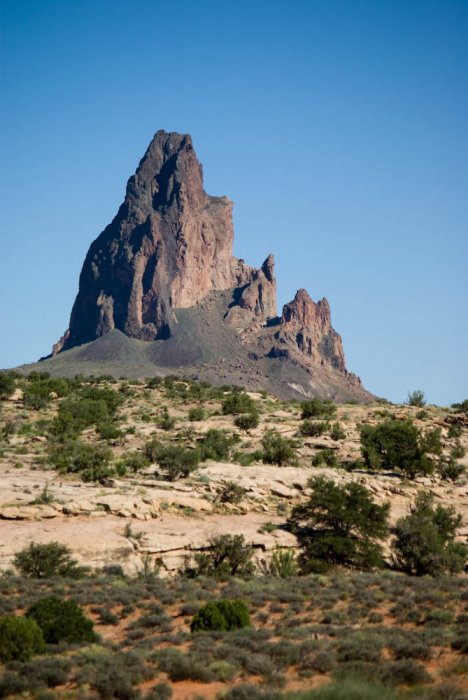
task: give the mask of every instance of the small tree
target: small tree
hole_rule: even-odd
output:
[[[166,477],[169,481],[174,481],[181,477],[187,477],[191,472],[197,468],[199,460],[199,454],[197,450],[191,450],[175,445],[160,445],[156,451],[155,456],[161,470],[165,473]]]
[[[12,395],[15,390],[15,381],[13,376],[8,372],[4,371],[0,371],[0,400],[5,399]]]
[[[388,534],[388,517],[390,507],[388,503],[381,505],[376,504],[363,485],[353,482],[339,486],[333,480],[320,476],[310,480],[312,493],[307,502],[294,507],[289,522],[292,529],[297,535],[302,548],[300,563],[304,572],[317,571],[325,571],[333,565],[344,565],[362,568],[368,568],[382,565],[382,549],[380,543]]]
[[[252,563],[253,551],[252,546],[246,544],[243,535],[228,535],[226,534],[213,537],[209,541],[209,550],[195,554],[194,559],[194,563],[186,562],[185,573],[191,577],[201,575],[218,577],[229,576],[247,576],[252,574],[254,570],[254,564]]]
[[[0,661],[6,663],[12,661],[19,661],[24,662],[29,660],[32,655],[39,653],[44,650],[44,640],[42,632],[40,628],[36,622],[23,617],[15,616],[0,618]]]
[[[29,619],[35,620],[41,629],[46,643],[55,644],[63,640],[71,642],[95,641],[96,637],[93,631],[93,622],[84,615],[80,607],[72,600],[64,600],[54,596],[50,596],[41,599],[30,607],[26,614]]]
[[[253,399],[243,392],[233,392],[227,396],[222,402],[222,411],[224,415],[233,414],[256,413],[256,405]]]
[[[38,544],[31,542],[28,546],[16,554],[14,558],[14,564],[21,575],[27,578],[51,578],[57,576],[76,578],[83,576],[86,571],[84,567],[79,566],[77,562],[72,557],[69,548],[65,545],[56,542],[52,542],[44,544]]]
[[[416,390],[412,392],[408,392],[408,397],[407,401],[408,405],[417,407],[421,408],[425,406],[426,404],[424,392],[421,390]]]
[[[412,479],[419,474],[430,474],[434,469],[434,463],[429,454],[439,454],[441,450],[440,437],[440,432],[433,431],[423,436],[411,420],[399,420],[389,419],[375,426],[365,425],[361,426],[361,451],[366,467],[372,470],[389,469],[393,470],[399,469]]]
[[[421,575],[437,575],[447,571],[451,573],[457,573],[463,571],[468,555],[468,548],[463,543],[455,541],[456,532],[462,522],[462,518],[453,507],[443,507],[439,505],[434,509],[434,498],[431,493],[420,492],[410,507],[409,515],[399,519],[396,525],[395,532],[396,536],[393,544],[394,560],[397,567],[410,574]]]
[[[244,602],[240,600],[221,600],[217,601],[209,601],[193,618],[191,624],[191,632],[202,631],[230,631],[250,626],[250,619],[248,610]]]
[[[302,415],[302,419],[317,418],[329,419],[335,415],[337,410],[335,405],[331,401],[315,398],[302,402],[301,407]]]
[[[199,442],[199,450],[203,461],[208,459],[217,460],[227,460],[229,456],[231,441],[226,433],[226,431],[217,429],[210,429],[207,432]]]
[[[255,428],[259,426],[259,416],[257,412],[248,413],[239,415],[234,419],[234,423],[239,429],[243,430],[248,431]]]
[[[262,457],[264,463],[269,464],[275,464],[281,466],[286,463],[294,460],[295,454],[292,441],[286,438],[283,438],[276,430],[267,430],[262,439],[263,454]]]

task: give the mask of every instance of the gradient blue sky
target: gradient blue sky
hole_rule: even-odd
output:
[[[464,0],[254,0],[247,2],[196,0],[2,0],[2,198],[0,274],[0,366],[13,366],[45,355],[67,326],[82,263],[89,244],[111,220],[123,198],[126,184],[156,129],[190,132],[204,169],[206,191],[234,199],[235,254],[258,266],[270,251],[276,255],[280,307],[302,286],[316,299],[326,296],[331,304],[333,325],[343,336],[348,368],[360,375],[367,389],[395,401],[405,401],[408,390],[423,389],[429,401],[445,405],[468,397],[467,263],[468,201],[468,3]]]

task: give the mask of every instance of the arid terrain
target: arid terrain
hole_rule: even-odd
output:
[[[360,483],[378,504],[390,503],[390,525],[406,514],[418,491],[431,492],[437,505],[454,506],[463,519],[458,531],[458,541],[466,541],[468,533],[468,483],[463,472],[468,436],[466,415],[447,408],[392,405],[384,401],[368,405],[340,404],[331,418],[311,421],[320,428],[312,431],[302,416],[300,402],[279,400],[264,393],[243,393],[173,378],[138,381],[88,378],[69,383],[34,376],[28,380],[18,375],[13,392],[1,402],[0,568],[3,612],[20,610],[45,589],[72,596],[95,619],[100,644],[80,649],[72,660],[89,675],[72,672],[49,697],[138,697],[130,694],[106,694],[93,684],[94,663],[127,666],[130,686],[153,698],[170,696],[149,694],[154,685],[168,683],[175,698],[208,697],[253,698],[310,689],[348,679],[350,683],[384,682],[388,697],[454,698],[464,698],[466,665],[456,642],[466,600],[466,577],[410,577],[394,571],[348,572],[340,567],[333,572],[289,578],[274,577],[268,563],[276,551],[299,552],[299,542],[287,523],[293,507],[308,498],[310,478],[322,474],[339,484]],[[368,471],[361,462],[360,431],[363,425],[375,426],[386,420],[412,421],[424,435],[436,431],[441,441],[440,461],[456,454],[458,478],[442,478],[438,470],[412,478],[395,470]],[[97,573],[116,565],[122,573],[72,582],[24,580],[14,576],[13,556],[31,543],[56,542],[66,545],[77,560]],[[187,578],[179,575],[197,553],[209,551],[212,540],[222,535],[241,535],[254,552],[255,576]],[[219,596],[244,599],[250,609],[252,627],[238,632],[190,635],[190,619],[203,602]],[[151,459],[152,447],[176,446],[186,454],[200,448],[224,454],[222,459],[205,456],[184,475],[163,468],[163,458]],[[94,418],[69,440],[65,406],[83,409],[96,411],[101,391],[114,402],[112,417]],[[265,435],[284,438],[290,452],[280,464],[267,463]],[[91,446],[82,470],[71,468],[66,451],[77,444]],[[257,417],[251,427],[238,419],[247,412],[229,408],[232,397],[241,396]],[[398,659],[417,659],[413,680],[408,669],[398,678]],[[417,652],[401,651],[401,638],[419,647]],[[362,693],[322,697],[386,697]],[[391,564],[390,538],[385,544],[386,560]],[[408,691],[415,685],[422,688],[420,696]],[[41,399],[40,382],[49,386]],[[100,449],[106,458],[95,461]]]

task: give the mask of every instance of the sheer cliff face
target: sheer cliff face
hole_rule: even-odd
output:
[[[276,286],[273,255],[269,255],[258,271],[233,257],[232,202],[226,197],[211,197],[203,189],[202,167],[197,159],[190,136],[158,131],[133,176],[128,181],[125,199],[113,221],[91,245],[82,268],[78,293],[71,315],[69,330],[54,348],[55,353],[92,341],[116,328],[130,337],[146,341],[171,338],[177,326],[176,309],[195,307],[212,292],[230,290],[232,301],[227,307],[222,323],[236,332],[239,342],[252,356],[290,359],[306,368],[324,368],[340,374],[348,384],[359,385],[359,379],[346,371],[341,339],[331,326],[330,309],[326,298],[315,303],[305,290],[299,290],[293,300],[284,306],[281,317],[277,317]]]
[[[193,306],[211,290],[223,290],[248,281],[251,268],[239,264],[232,256],[233,233],[232,218],[232,202],[226,197],[211,197],[203,191],[202,167],[197,159],[190,136],[158,131],[134,174],[128,181],[125,199],[113,221],[91,245],[81,271],[79,291],[72,311],[70,325],[64,344],[65,349],[94,339],[114,328],[142,341],[168,337],[175,319],[172,308]]]

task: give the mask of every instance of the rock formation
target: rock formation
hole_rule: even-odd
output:
[[[284,306],[281,317],[277,316],[274,259],[270,254],[259,270],[232,256],[233,237],[232,202],[226,197],[209,196],[203,189],[202,167],[196,156],[190,135],[157,131],[135,173],[128,181],[125,198],[114,219],[91,245],[81,272],[78,294],[72,310],[69,328],[53,350],[54,354],[94,341],[114,330],[119,330],[128,337],[148,342],[167,340],[179,332],[183,309],[201,309],[210,295],[221,293],[225,304],[219,324],[235,333],[235,343],[244,348],[250,358],[286,359],[306,369],[309,373],[318,372],[350,387],[360,388],[360,380],[346,370],[341,338],[331,326],[330,307],[325,298],[315,304],[305,290],[299,290],[293,300]],[[177,348],[178,365],[184,364],[180,344]]]

